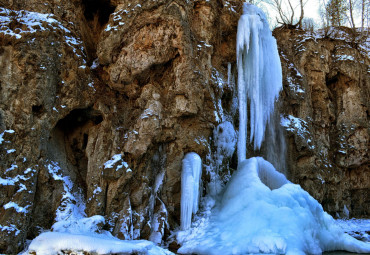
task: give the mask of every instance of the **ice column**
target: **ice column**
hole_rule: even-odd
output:
[[[192,216],[192,213],[196,213],[198,211],[199,203],[199,199],[200,195],[199,190],[202,171],[202,162],[200,156],[193,152],[191,152],[186,154],[182,162],[183,163],[182,167],[181,186],[181,229],[184,230],[190,228]]]
[[[265,14],[255,6],[245,3],[243,7],[245,11],[239,20],[237,35],[237,56],[238,78],[239,116],[238,158],[239,163],[246,158],[246,148],[248,117],[247,105],[249,101],[249,117],[250,133],[249,138],[250,142],[254,144],[254,149],[259,149],[264,139],[264,135],[266,126],[274,109],[274,104],[282,87],[282,74],[280,61],[278,53],[276,41],[273,37],[268,24]]]

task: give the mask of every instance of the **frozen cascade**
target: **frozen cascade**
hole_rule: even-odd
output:
[[[247,105],[249,100],[250,109],[249,113],[250,117],[250,142],[254,141],[254,149],[259,149],[264,139],[265,129],[271,115],[274,109],[274,104],[282,88],[282,74],[280,60],[277,49],[276,41],[271,32],[265,15],[261,10],[252,5],[244,4],[244,13],[239,19],[237,35],[237,45],[238,87],[239,109],[239,128],[238,151],[238,158],[239,162],[246,158],[246,147],[248,118]]]
[[[202,162],[200,156],[193,152],[191,152],[186,154],[183,160],[182,172],[181,181],[181,218],[181,229],[184,230],[190,228],[192,216],[193,212],[195,214],[198,210],[199,204],[199,200],[200,192],[199,194],[200,183],[202,171]]]
[[[271,163],[260,157],[246,159],[247,104],[250,100],[250,141],[254,141],[254,149],[259,149],[264,138],[265,129],[273,110],[275,101],[281,88],[281,72],[275,40],[271,36],[265,16],[257,7],[244,3],[244,13],[241,17],[238,25],[237,48],[240,123],[238,146],[238,169],[234,173],[221,195],[221,199],[216,202],[212,209],[205,206],[204,217],[196,220],[191,228],[178,233],[177,239],[181,246],[177,253],[186,254],[282,254],[292,255],[319,254],[325,251],[343,250],[360,253],[370,253],[370,243],[362,242],[348,235],[337,225],[332,217],[326,213],[318,202],[299,186],[288,181],[285,176],[277,171]]]
[[[298,185],[290,183],[283,174],[277,172],[271,164],[260,157],[254,157],[241,162],[227,185],[221,200],[212,210],[212,214],[206,224],[195,222],[196,226],[178,239],[183,245],[177,252],[184,254],[283,254],[292,255],[320,254],[324,251],[337,250],[345,250],[353,252],[370,252],[370,243],[361,242],[346,234],[336,224],[333,218],[325,212],[320,204]]]

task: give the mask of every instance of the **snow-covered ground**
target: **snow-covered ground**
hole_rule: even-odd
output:
[[[367,242],[370,242],[370,219],[340,219],[336,220],[336,222],[344,231],[357,239]]]
[[[142,240],[129,240],[131,241],[120,240],[112,236],[101,234],[102,235],[96,234],[77,234],[54,232],[46,232],[43,233],[33,240],[28,249],[29,250],[22,254],[28,254],[32,252],[36,252],[36,254],[50,255],[59,254],[60,251],[67,251],[72,253],[70,254],[86,254],[86,252],[90,254],[132,254],[165,255],[174,254],[167,250],[160,248],[150,241]]]
[[[95,215],[87,218],[85,211],[85,204],[83,196],[77,192],[73,191],[73,184],[69,176],[63,174],[58,162],[50,161],[47,167],[50,174],[55,181],[62,181],[64,189],[61,203],[57,210],[55,221],[50,231],[42,233],[31,242],[28,248],[23,254],[35,254],[49,255],[58,254],[62,251],[74,252],[72,254],[86,254],[86,252],[90,254],[131,254],[166,255],[172,253],[155,245],[154,243],[146,240],[121,240],[115,237],[108,231],[101,229],[107,219],[100,215]],[[121,159],[121,155],[115,155],[112,159],[104,164],[105,167],[110,168]],[[28,208],[18,208],[23,212]],[[15,205],[7,203],[8,207]]]

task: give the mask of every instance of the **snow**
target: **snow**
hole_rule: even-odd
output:
[[[108,24],[104,31],[109,32],[113,30],[113,31],[117,31],[122,30],[122,26],[126,25],[124,24],[126,23],[122,21],[122,19],[124,16],[131,17],[132,13],[135,13],[139,7],[140,9],[142,5],[138,4],[133,7],[133,8],[129,10],[125,9],[121,9],[115,12],[110,15],[112,17],[111,22],[113,24]],[[129,7],[132,5],[130,4],[127,6]]]
[[[339,219],[337,220],[336,221],[337,225],[347,233],[357,238],[358,239],[365,241],[370,242],[370,219]]]
[[[200,191],[199,193],[202,170],[202,162],[200,156],[193,152],[191,152],[186,154],[183,160],[182,164],[181,187],[181,220],[180,218],[181,225],[181,229],[185,230],[189,228],[191,224],[192,213],[195,214],[198,210],[199,205],[199,201]]]
[[[225,158],[231,158],[236,148],[237,138],[237,132],[235,131],[233,126],[231,122],[227,121],[225,121],[217,126],[214,130],[213,135],[214,139],[215,153],[214,151],[215,157],[215,170],[216,170],[215,174],[219,174],[218,173],[219,170],[222,165]]]
[[[290,88],[294,93],[303,93],[305,92],[301,87],[299,84],[295,83],[293,78],[291,76],[287,76],[287,81]]]
[[[353,56],[347,55],[337,55],[335,56],[337,60],[342,61],[353,61],[355,60]]]
[[[17,183],[19,182],[19,184],[20,188],[21,189],[16,192],[20,192],[25,189],[25,185],[21,183],[20,182],[29,180],[31,176],[33,176],[36,171],[36,170],[29,168],[27,168],[24,173],[26,175],[30,174],[29,178],[23,175],[18,175],[12,178],[10,177],[5,178],[5,179],[0,177],[0,185],[8,186],[7,185],[13,186]],[[13,164],[12,164],[11,168],[7,169],[5,172],[5,173],[10,171],[16,168],[17,166]]]
[[[91,82],[87,84],[89,85],[88,86],[92,88],[93,88],[94,91],[96,91],[95,86],[94,88],[94,84],[95,83]]]
[[[72,34],[72,32],[62,25],[62,23],[57,20],[55,15],[51,14],[46,14],[35,12],[28,11],[24,10],[17,11],[4,8],[0,8],[0,34],[8,35],[9,36],[13,36],[17,39],[21,39],[23,35],[27,35],[39,32],[45,31],[49,31],[62,30],[65,34],[64,39],[68,46],[72,48],[75,54],[79,57],[83,59],[83,62],[86,62],[82,55],[83,55],[84,48],[81,40],[75,38]],[[12,28],[15,20],[18,25],[15,29]]]
[[[206,138],[203,136],[199,136],[194,139],[194,140],[197,144],[207,146],[208,142]]]
[[[92,230],[92,222],[96,224],[96,220],[95,216],[86,219],[85,208],[85,204],[82,195],[78,192],[73,192],[73,184],[71,178],[68,176],[63,176],[62,170],[57,162],[51,161],[47,166],[49,172],[52,176],[54,180],[58,181],[62,181],[64,190],[60,205],[57,209],[56,212],[55,222],[52,227],[53,231],[60,232],[76,232],[80,233],[84,229]]]
[[[123,167],[127,168],[126,169],[126,172],[130,172],[132,171],[129,167],[128,163],[123,160],[122,155],[123,154],[114,154],[116,155],[112,156],[112,159],[104,163],[104,168],[106,169],[113,168],[116,163],[121,161],[121,164],[118,164],[116,167],[116,171],[117,171]]]
[[[237,141],[237,134],[231,122],[227,121],[224,122],[218,125],[214,131],[214,138],[215,138],[214,142],[216,147],[217,147],[217,151],[218,151],[223,154],[227,157],[231,157],[233,155]]]
[[[93,62],[90,68],[91,69],[93,70],[98,68],[100,64],[99,65],[99,61],[97,57]]]
[[[320,254],[324,251],[337,250],[346,250],[352,252],[370,252],[370,244],[359,241],[344,233],[331,216],[324,212],[322,206],[298,185],[290,183],[282,174],[277,172],[271,164],[262,158],[258,157],[242,161],[239,165],[238,169],[233,175],[224,192],[221,200],[217,204],[207,222],[198,225],[184,234],[178,236],[178,240],[182,245],[178,252],[182,254],[245,254],[252,253],[285,254],[289,255]]]
[[[97,187],[93,192],[94,195],[101,193],[102,191],[101,187]]]
[[[172,253],[156,246],[152,242],[144,240],[130,241],[120,240],[108,235],[86,235],[52,232],[46,232],[35,238],[30,245],[28,251],[23,254],[28,254],[28,252],[34,252],[37,254],[51,255],[58,254],[62,251],[82,251],[91,254],[138,254],[159,255],[172,254]]]
[[[314,149],[315,146],[312,144],[311,135],[308,128],[308,124],[305,120],[295,117],[291,115],[286,116],[288,117],[281,116],[281,121],[280,123],[287,131],[295,133],[305,141],[310,149]]]
[[[25,207],[22,207],[17,204],[14,202],[9,202],[3,206],[5,210],[12,208],[19,213],[24,213],[24,214],[28,213],[27,209],[29,206],[29,205]]]
[[[12,134],[16,131],[12,130],[6,130],[1,133],[0,134],[0,143],[1,145],[4,141],[4,138],[3,137],[5,133],[9,133]]]
[[[13,232],[14,232],[16,236],[20,233],[20,231],[14,224],[10,224],[10,226],[6,226],[0,225],[0,231],[3,232],[7,232],[9,234]]]
[[[5,186],[10,185],[14,185],[15,183],[15,181],[14,180],[10,178],[4,179],[0,177],[0,185],[4,185]]]
[[[114,164],[116,163],[122,159],[122,155],[121,154],[117,154],[113,156],[111,160],[108,160],[108,161],[104,163],[104,168],[113,168]]]
[[[143,240],[127,241],[120,240],[101,228],[105,223],[105,218],[100,215],[95,215],[90,217],[86,217],[85,208],[85,203],[82,195],[78,192],[73,192],[74,188],[70,177],[62,175],[62,170],[57,162],[50,161],[47,167],[49,172],[55,181],[62,181],[64,189],[61,205],[57,209],[55,221],[50,232],[45,232],[41,234],[33,240],[27,250],[24,254],[34,253],[39,254],[58,254],[62,251],[71,251],[71,253],[76,253],[105,254],[130,253],[157,255],[171,254],[173,253],[156,246],[152,242]],[[101,192],[101,188],[97,187],[94,191],[94,194]]]
[[[238,157],[239,163],[246,158],[247,124],[247,106],[249,100],[250,110],[250,117],[249,124],[251,129],[249,138],[250,142],[254,141],[254,149],[259,149],[264,139],[264,135],[266,126],[274,109],[274,104],[282,87],[282,76],[280,60],[277,49],[276,41],[273,37],[268,24],[265,14],[255,6],[245,3],[243,7],[245,12],[239,19],[237,35],[237,54],[238,76],[239,119]]]
[[[5,173],[10,172],[19,167],[15,164],[12,164],[11,167],[5,170]]]
[[[215,94],[213,93],[211,93],[212,100],[214,105],[214,109],[215,109],[214,113],[217,124],[218,123],[222,122],[225,118],[221,100],[221,97],[216,98]],[[223,87],[225,83],[223,78],[219,72],[218,73],[217,69],[214,68],[213,67],[211,76],[214,83],[217,84],[217,89],[219,90],[219,94],[223,95]],[[206,43],[206,47],[208,47],[207,45]]]

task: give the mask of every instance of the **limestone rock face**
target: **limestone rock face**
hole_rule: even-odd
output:
[[[369,67],[370,63],[369,54],[369,41],[358,39],[354,40],[350,29],[343,28],[326,31],[313,32],[282,29],[276,30],[275,35],[278,41],[284,75],[284,87],[282,111],[287,119],[292,120],[287,124],[288,146],[288,162],[291,180],[299,184],[322,203],[325,210],[334,215],[352,217],[370,217],[370,198],[369,138],[369,120],[370,84]],[[347,209],[350,215],[345,215]]]
[[[242,1],[143,1],[83,0],[63,1],[0,1],[0,158],[0,253],[19,253],[27,239],[32,239],[44,229],[50,229],[60,211],[70,202],[76,203],[76,197],[65,198],[67,193],[80,194],[86,203],[86,216],[100,214],[106,217],[105,228],[121,239],[150,239],[160,244],[179,223],[181,162],[185,153],[193,151],[205,158],[210,152],[211,135],[216,124],[224,119],[227,109],[222,110],[221,98],[234,90],[227,83],[227,62],[235,62],[235,42],[237,22],[241,12]],[[65,184],[68,179],[73,186]]]
[[[104,229],[122,239],[148,239],[159,244],[169,236],[169,231],[179,226],[180,215],[181,163],[185,154],[192,151],[200,155],[204,163],[203,186],[213,179],[208,170],[215,166],[226,181],[230,171],[237,166],[235,156],[219,160],[224,164],[213,163],[214,135],[223,128],[214,129],[222,122],[228,121],[236,126],[237,112],[235,76],[235,46],[237,25],[242,9],[242,1],[126,0],[47,0],[0,0],[0,253],[16,253],[23,249],[26,240],[35,238],[41,231],[50,229],[61,212],[68,211],[68,204],[84,203],[86,216],[101,215],[105,217]],[[343,40],[307,38],[302,32],[293,30],[278,30],[276,34],[281,52],[284,75],[283,110],[288,138],[288,173],[291,180],[300,184],[322,203],[331,214],[342,212],[344,204],[353,216],[369,215],[369,114],[369,59],[361,45],[355,47]]]

